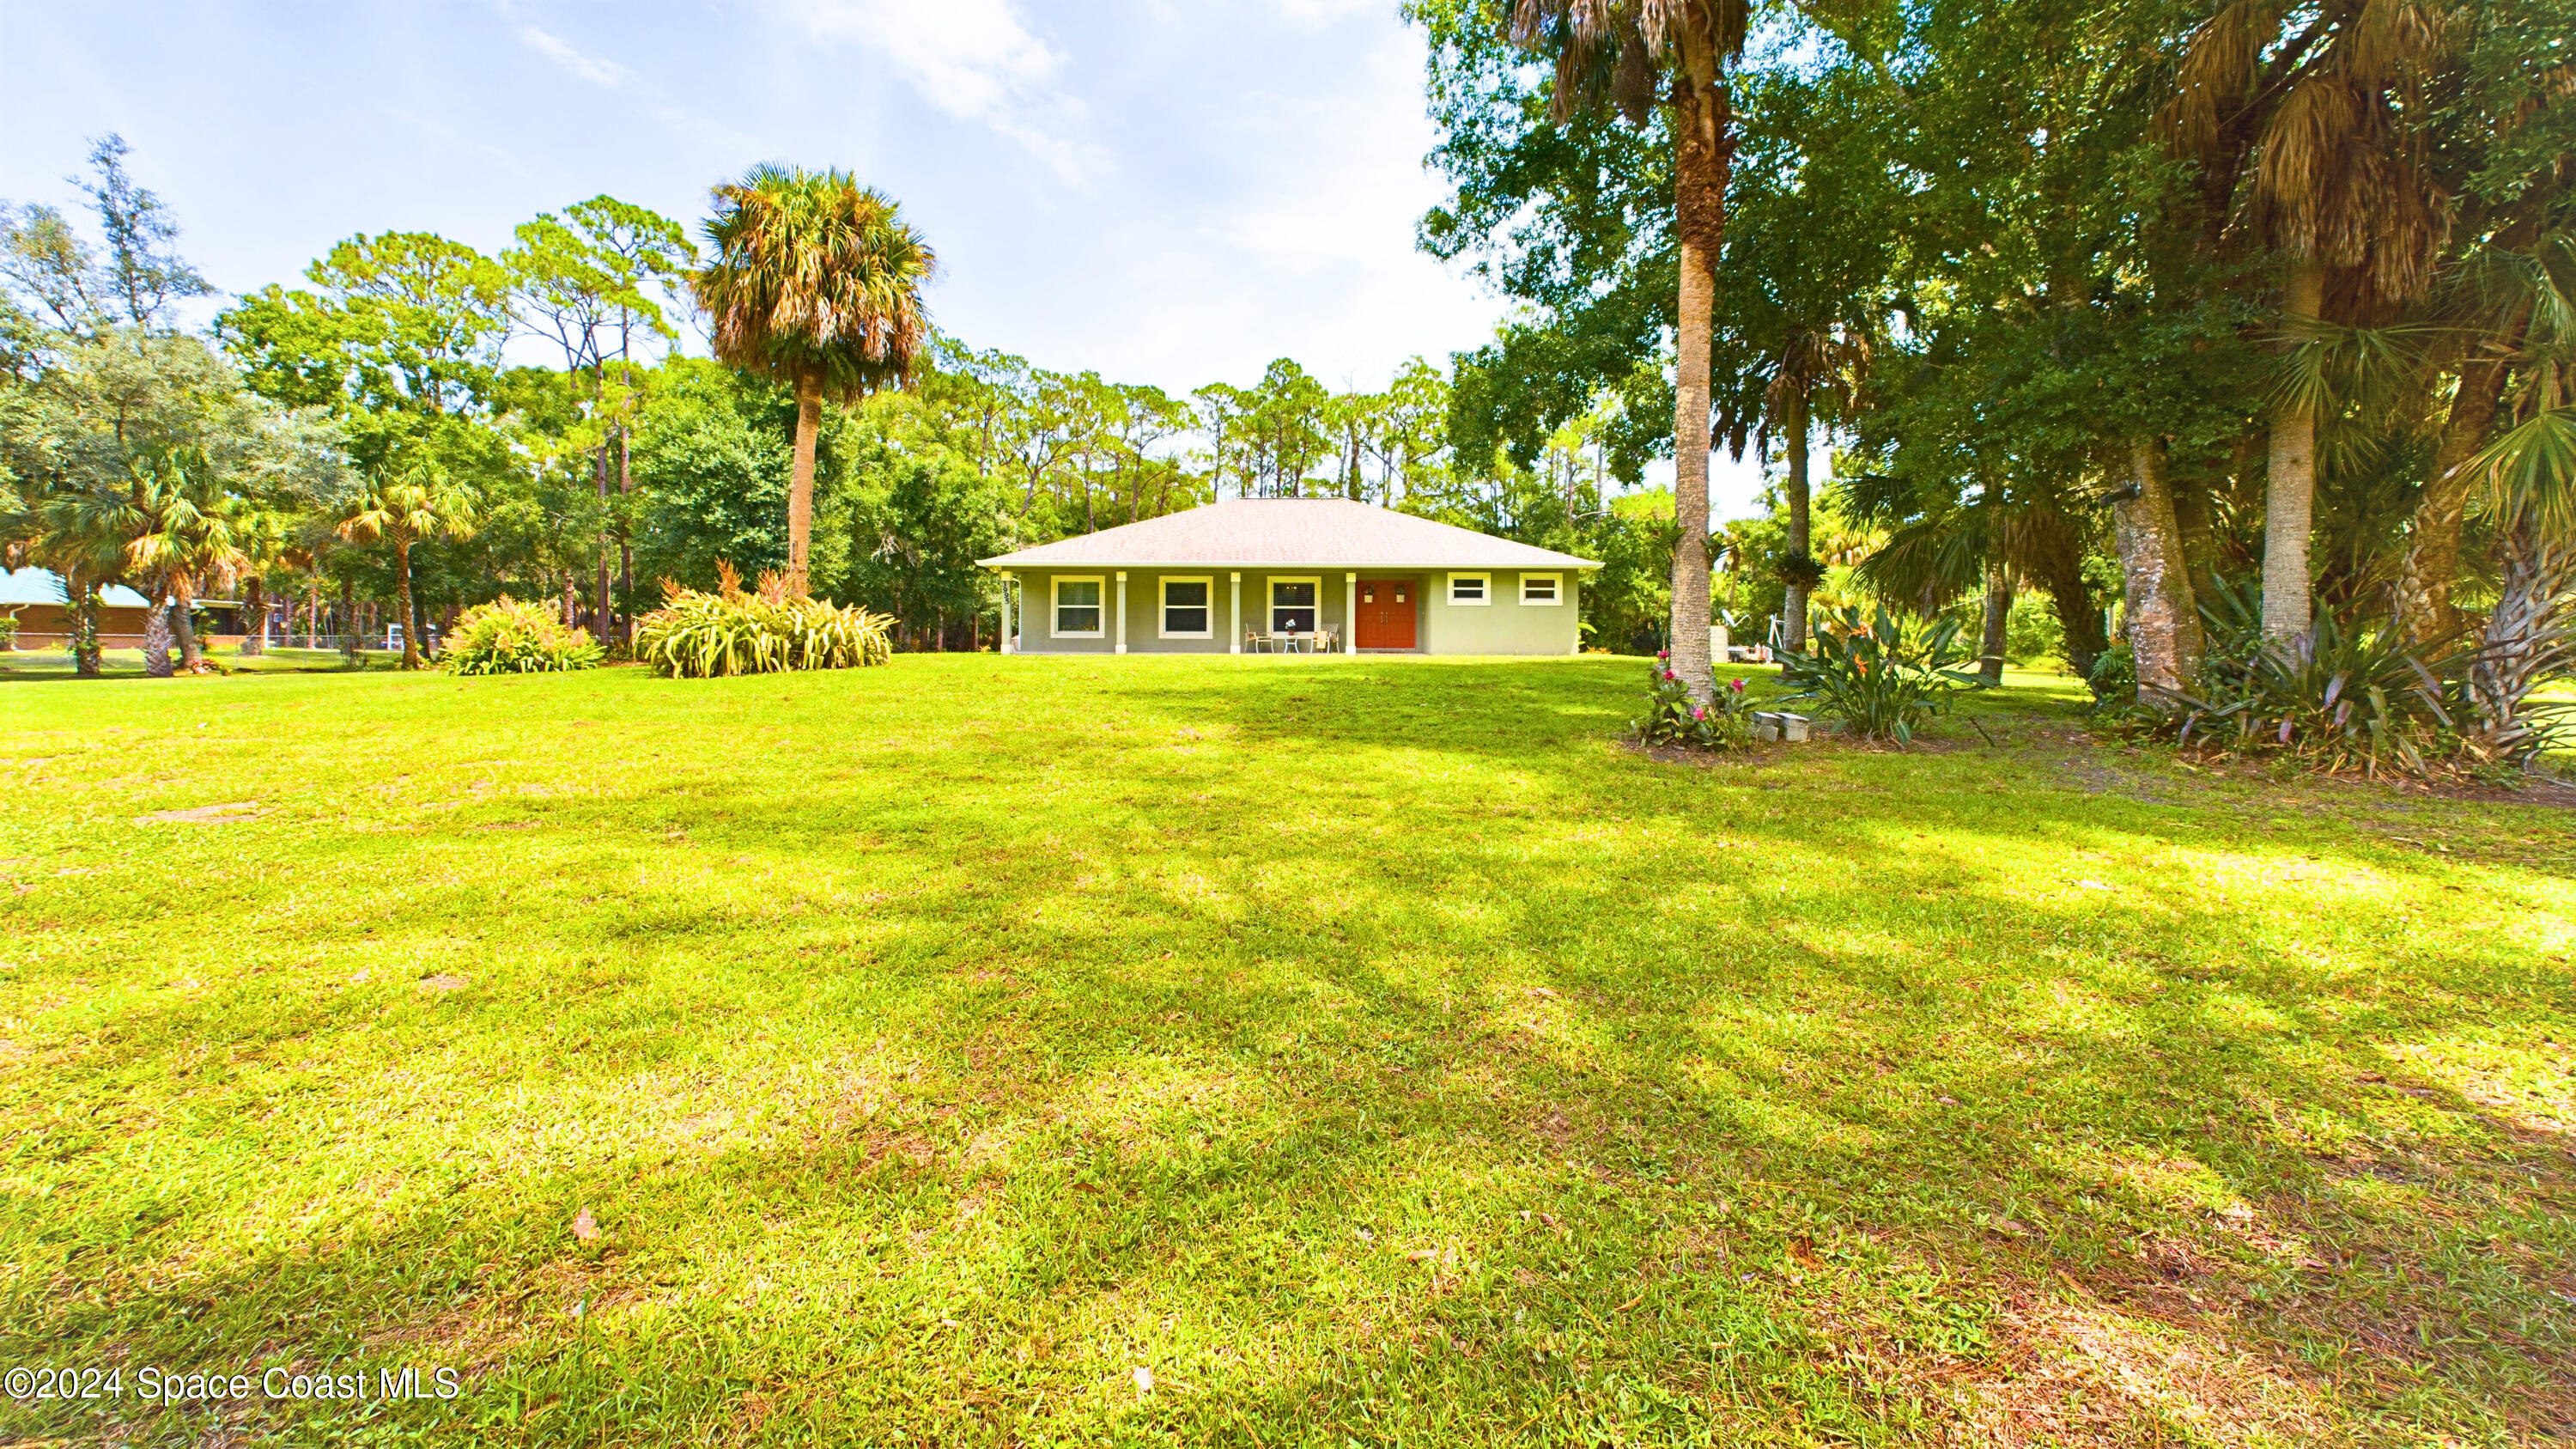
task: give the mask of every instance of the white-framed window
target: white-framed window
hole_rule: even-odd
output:
[[[1448,602],[1454,606],[1484,606],[1490,602],[1490,575],[1482,573],[1453,573],[1448,576]]]
[[[1159,637],[1165,639],[1213,639],[1213,577],[1167,578],[1160,581]]]
[[[1051,638],[1104,638],[1104,581],[1102,576],[1090,576],[1058,576],[1052,579]]]
[[[1274,578],[1269,581],[1270,600],[1269,626],[1272,633],[1315,633],[1320,627],[1321,577],[1304,578]]]
[[[1521,576],[1520,602],[1525,605],[1556,605],[1563,601],[1562,575],[1550,573],[1526,573]]]

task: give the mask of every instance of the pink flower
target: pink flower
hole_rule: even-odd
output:
[[[1673,681],[1677,679],[1677,675],[1672,671],[1668,669],[1662,672],[1662,678],[1667,681]]]
[[[1730,690],[1736,693],[1743,692],[1747,684],[1741,677],[1730,681]]]
[[[1707,716],[1707,711],[1705,706],[1699,706],[1694,708],[1693,715],[1694,720],[1704,720]]]
[[[1668,649],[1663,651],[1659,651],[1656,657],[1660,660],[1667,660],[1671,657]]]

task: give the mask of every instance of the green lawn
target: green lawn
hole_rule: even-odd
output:
[[[1656,763],[1614,744],[1642,672],[1635,660],[1435,661],[904,656],[889,670],[675,684],[627,668],[553,679],[301,674],[0,686],[0,1364],[122,1367],[122,1398],[0,1405],[0,1434],[133,1443],[1532,1444],[2537,1444],[2576,1431],[2576,1028],[2570,812],[2219,772],[2085,740],[2070,685],[2028,680],[1903,755],[1822,744],[1718,766]],[[454,1400],[261,1400],[262,1370],[343,1373],[455,1369]],[[142,1370],[250,1375],[254,1400],[170,1408],[138,1401]]]

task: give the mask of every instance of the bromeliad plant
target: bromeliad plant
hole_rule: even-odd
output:
[[[1832,613],[1820,624],[1807,651],[1782,654],[1782,679],[1789,687],[1780,701],[1812,701],[1814,714],[1836,722],[1852,737],[1909,744],[1918,725],[1946,709],[1957,691],[1987,687],[1984,678],[1962,667],[1976,661],[1959,643],[1960,623],[1946,619],[1910,631],[1882,605],[1868,622],[1851,606]]]
[[[1705,703],[1693,701],[1687,685],[1672,668],[1667,654],[1659,654],[1650,672],[1650,692],[1646,712],[1630,722],[1631,737],[1645,745],[1686,745],[1725,750],[1746,749],[1753,743],[1752,702],[1742,678],[1730,680]]]
[[[597,667],[603,660],[605,651],[583,628],[564,626],[553,607],[538,603],[522,603],[506,598],[465,610],[448,634],[438,664],[449,673],[472,676],[517,673],[563,672]]]
[[[2170,723],[2174,739],[2242,752],[2271,751],[2327,772],[2428,776],[2520,769],[2553,744],[2566,725],[2565,714],[2527,698],[2536,683],[2576,659],[2576,636],[2561,624],[2519,631],[2537,643],[2512,661],[2536,666],[2507,689],[2492,686],[2503,660],[2492,637],[2461,650],[2445,639],[2411,647],[2394,619],[2371,628],[2321,611],[2308,630],[2278,643],[2263,638],[2256,590],[2218,581],[2203,609],[2209,642],[2199,691],[2182,697]]]
[[[713,593],[688,590],[666,580],[667,606],[639,620],[635,645],[637,659],[669,677],[703,677],[874,666],[891,662],[890,619],[855,606],[841,607],[789,592],[777,574],[763,575],[757,592],[743,591],[731,566],[720,565],[720,587]]]

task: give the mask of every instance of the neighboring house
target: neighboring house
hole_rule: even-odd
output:
[[[60,577],[44,569],[27,568],[0,572],[0,612],[14,613],[19,621],[15,647],[22,650],[67,648],[72,625],[66,586]],[[118,584],[101,589],[97,621],[103,648],[141,648],[150,602],[136,591]]]
[[[1223,502],[978,561],[1021,585],[1016,649],[1031,653],[1228,653],[1321,643],[1340,651],[1439,654],[1571,654],[1579,652],[1578,602],[1584,574],[1599,563],[1358,502],[1338,499],[1260,499]],[[1013,637],[1012,601],[1006,588],[1003,634]]]

